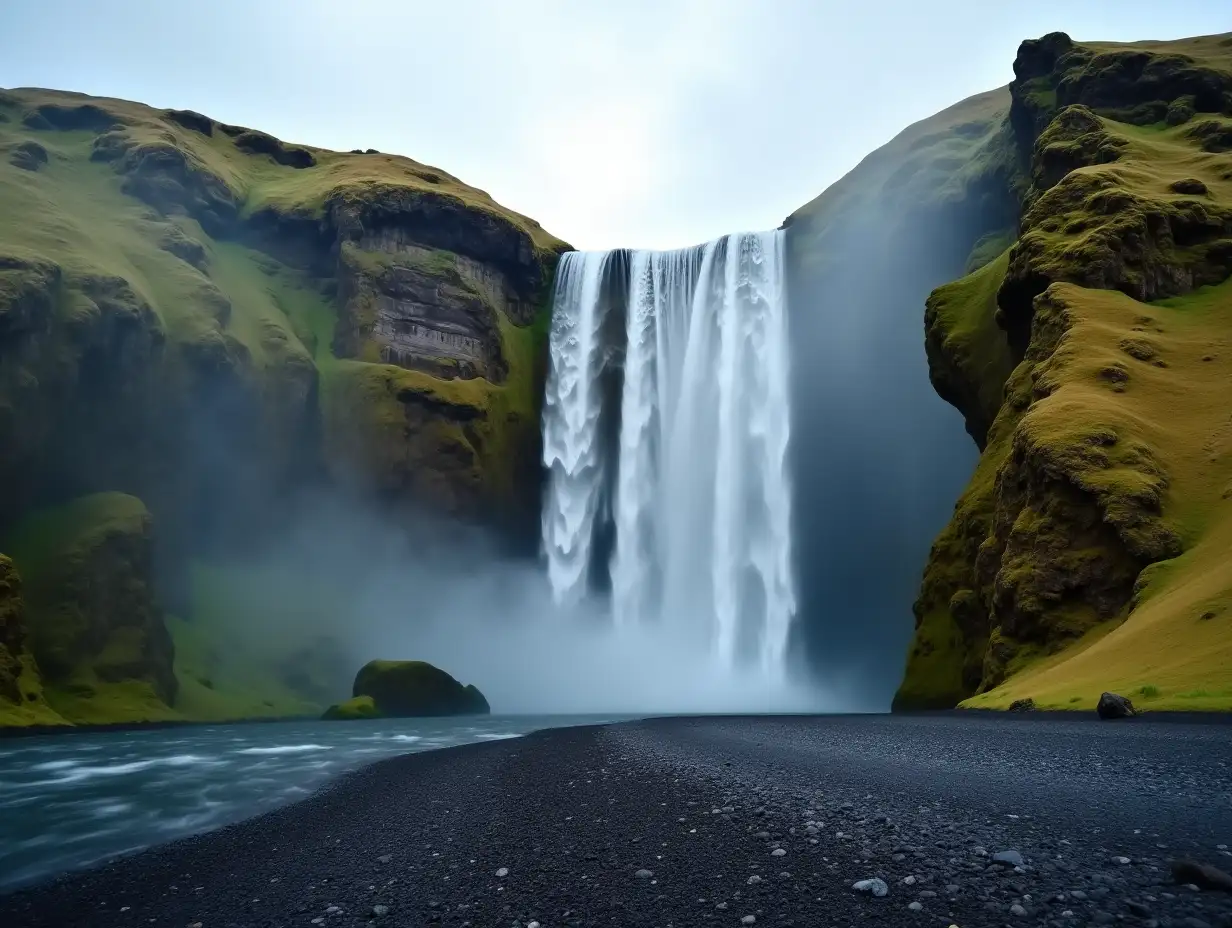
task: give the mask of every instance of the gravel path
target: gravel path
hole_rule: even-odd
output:
[[[1232,925],[1232,894],[1178,886],[1168,860],[1183,855],[1232,871],[1232,725],[1219,723],[946,716],[681,719],[546,731],[516,740],[417,754],[382,762],[345,777],[312,798],[236,826],[165,846],[0,899],[0,926],[64,926],[420,926],[553,928],[557,926],[899,926],[1151,925],[1196,928]]]

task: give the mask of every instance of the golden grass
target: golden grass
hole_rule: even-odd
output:
[[[1053,374],[1061,383],[1053,395],[1036,404],[1023,422],[1029,428],[1063,431],[1093,420],[1115,423],[1121,442],[1142,441],[1158,456],[1170,479],[1163,514],[1187,543],[1183,555],[1145,570],[1137,605],[1124,621],[1105,624],[1059,653],[1035,662],[1000,686],[961,705],[974,708],[1005,708],[1015,699],[1031,696],[1040,707],[1088,708],[1105,689],[1131,695],[1146,685],[1159,691],[1148,700],[1151,709],[1232,709],[1232,538],[1232,414],[1227,387],[1232,381],[1232,281],[1184,297],[1146,305],[1121,294],[1057,284],[1054,290],[1082,319],[1070,332]],[[1147,329],[1166,367],[1128,358],[1120,344],[1126,337],[1143,335]],[[1113,392],[1099,374],[1107,364],[1129,360],[1130,378],[1123,393]]]

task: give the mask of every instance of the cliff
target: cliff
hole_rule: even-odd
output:
[[[0,546],[27,584],[25,608],[7,607],[0,650],[0,703],[16,703],[14,680],[37,664],[57,687],[105,678],[95,654],[68,653],[50,643],[68,627],[68,612],[41,600],[41,566],[19,544],[31,521],[61,528],[60,509],[97,494],[127,494],[145,513],[151,550],[133,570],[150,582],[158,576],[175,619],[147,610],[149,641],[180,625],[197,658],[210,649],[207,629],[192,626],[191,564],[198,558],[233,554],[280,524],[303,493],[330,486],[384,506],[409,504],[498,528],[515,546],[532,546],[538,514],[539,386],[544,373],[548,293],[563,242],[441,170],[376,151],[335,152],[294,144],[194,113],[56,91],[0,90],[0,448]],[[187,696],[176,692],[169,642],[162,658],[137,676],[166,710]],[[109,600],[78,609],[107,626],[126,605]],[[84,721],[90,713],[70,709],[64,717]]]
[[[917,630],[895,707],[1001,706],[1025,696],[1046,707],[1088,707],[1105,688],[1132,693],[1150,708],[1224,708],[1232,701],[1232,639],[1224,617],[1232,594],[1226,551],[1232,536],[1232,462],[1226,394],[1232,305],[1232,36],[1127,45],[1079,44],[1055,33],[1020,47],[1003,127],[1025,158],[1018,227],[992,259],[931,293],[925,314],[928,361],[937,392],[961,410],[982,452],[975,473],[933,546],[915,609]]]

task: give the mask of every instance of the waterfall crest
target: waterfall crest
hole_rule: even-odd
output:
[[[544,461],[550,474],[543,515],[543,547],[555,601],[569,605],[610,583],[611,615],[616,627],[660,623],[689,631],[721,666],[755,665],[772,674],[781,673],[795,601],[792,572],[789,482],[785,464],[790,425],[782,231],[729,235],[699,247],[671,251],[577,252],[564,254],[558,271],[550,339],[550,370],[544,410]]]

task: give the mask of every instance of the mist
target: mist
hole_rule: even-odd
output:
[[[284,656],[306,642],[317,641],[332,654],[334,700],[347,699],[354,674],[368,659],[425,660],[480,688],[496,713],[666,714],[687,713],[856,711],[869,707],[835,689],[822,686],[800,665],[788,680],[718,667],[709,650],[684,631],[689,621],[615,628],[603,596],[566,608],[555,607],[543,568],[537,561],[506,556],[496,538],[482,529],[450,522],[422,513],[394,517],[360,500],[322,489],[297,505],[294,520],[240,563],[213,571],[209,595],[220,603],[226,638],[247,655]]]

